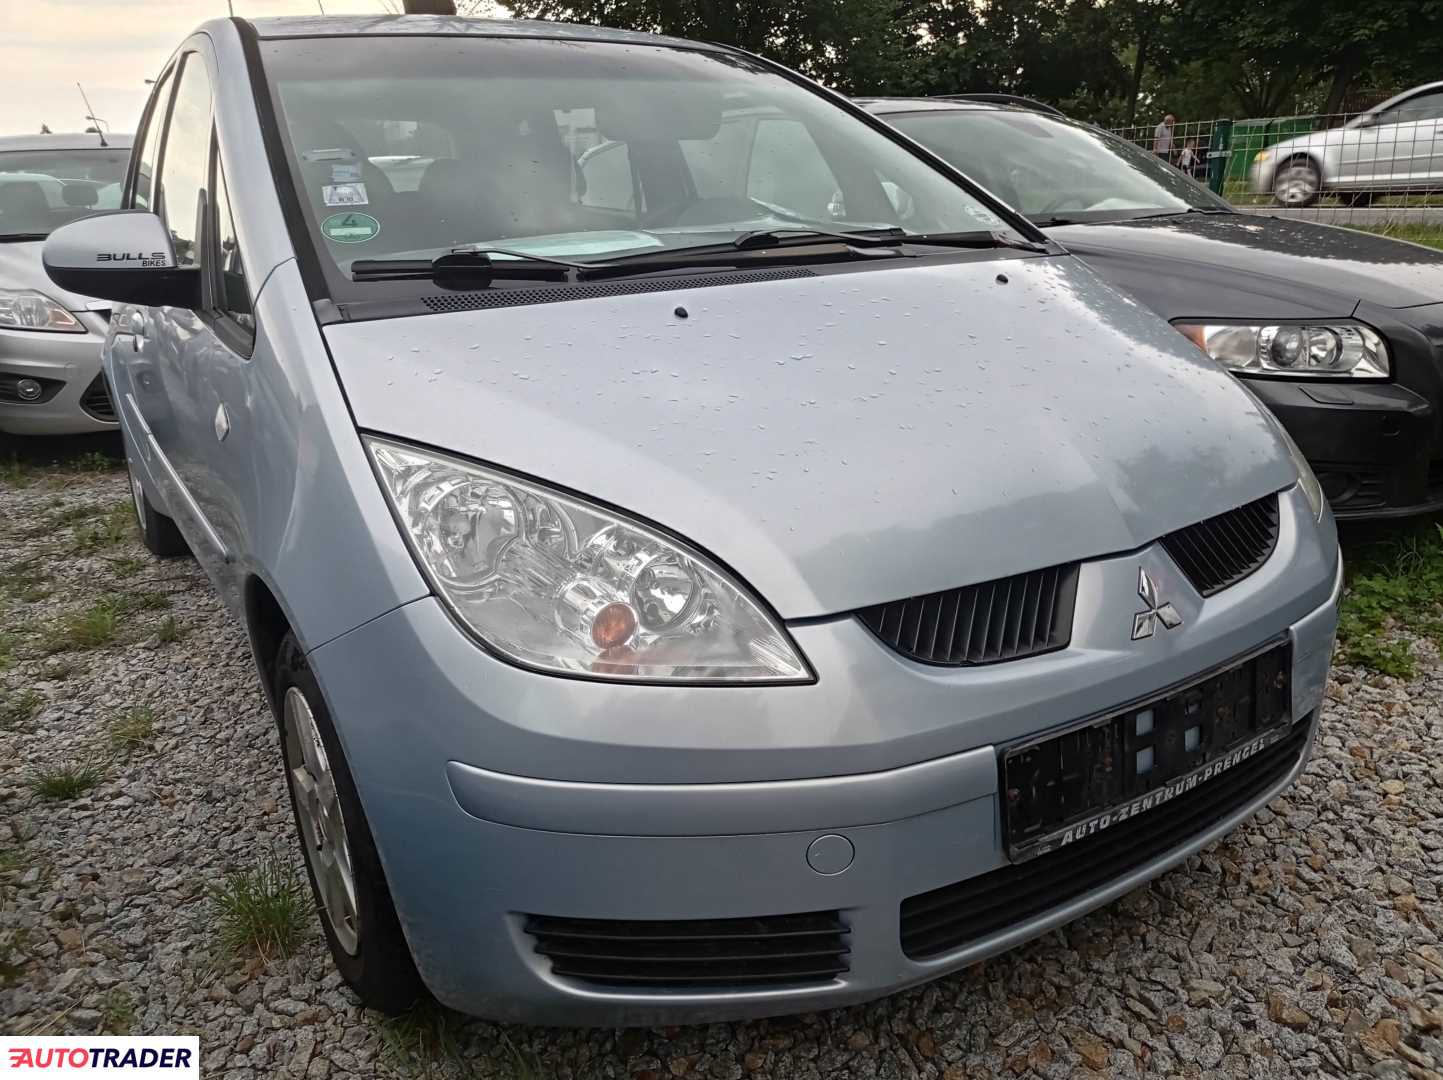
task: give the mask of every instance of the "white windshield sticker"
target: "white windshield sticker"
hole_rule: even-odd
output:
[[[346,183],[323,186],[322,191],[323,201],[326,206],[340,207],[345,206],[361,206],[369,204],[366,190],[365,183]]]
[[[305,151],[301,155],[306,162],[354,161],[355,155],[350,148],[319,148]]]

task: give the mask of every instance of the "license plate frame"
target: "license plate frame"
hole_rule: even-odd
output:
[[[1212,779],[1285,738],[1291,727],[1291,649],[1286,639],[1276,639],[1194,679],[1099,715],[1000,748],[998,769],[1003,848],[1010,862],[1026,862],[1154,809]]]

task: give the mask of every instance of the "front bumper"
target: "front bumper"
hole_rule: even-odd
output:
[[[34,404],[0,400],[0,431],[25,435],[60,435],[112,431],[117,430],[113,407],[101,376],[101,351],[107,331],[106,317],[96,312],[79,312],[76,317],[86,326],[86,333],[52,333],[0,329],[0,373],[63,383],[53,397]]]
[[[1443,448],[1435,442],[1440,418],[1431,400],[1415,390],[1395,383],[1290,382],[1282,380],[1248,379],[1248,386],[1279,418],[1312,465],[1338,519],[1351,520],[1411,516],[1443,509]]]
[[[1246,580],[1205,601],[1194,593],[1158,546],[1083,564],[1071,647],[1045,656],[972,669],[929,668],[892,654],[851,617],[796,624],[791,630],[820,675],[813,686],[703,689],[595,684],[526,673],[490,658],[460,632],[432,597],[406,605],[314,650],[311,661],[334,714],[413,954],[430,990],[447,1006],[492,1018],[567,1025],[657,1024],[791,1013],[864,1001],[939,976],[1019,943],[1136,887],[1229,830],[1288,785],[1304,764],[1331,657],[1342,571],[1330,522],[1315,526],[1299,491],[1284,492],[1278,546],[1268,563]],[[1293,702],[1303,749],[1224,815],[1091,889],[960,948],[915,960],[902,948],[903,901],[1007,866],[999,834],[996,745],[1146,697],[1232,659],[1283,633],[1291,638]],[[528,916],[565,920],[725,920],[819,912],[836,913],[847,929],[846,971],[807,985],[760,984],[713,991],[617,989],[557,975],[528,932]],[[1140,565],[1184,615],[1184,627],[1142,643],[1129,639]],[[833,861],[838,845],[853,853],[844,867]]]

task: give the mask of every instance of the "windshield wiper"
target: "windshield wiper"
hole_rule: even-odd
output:
[[[541,257],[501,248],[470,248],[456,250],[432,259],[379,259],[357,260],[351,264],[351,279],[356,282],[430,280],[446,288],[451,280],[466,288],[483,288],[497,277],[545,280],[568,280],[573,271],[600,265]],[[491,259],[492,254],[507,256],[503,259]]]
[[[730,242],[735,249],[743,250],[778,246],[786,243],[821,238],[842,241],[849,244],[866,247],[894,246],[897,242],[908,238],[906,230],[898,226],[852,232],[827,230],[808,226],[757,229],[741,233]]]

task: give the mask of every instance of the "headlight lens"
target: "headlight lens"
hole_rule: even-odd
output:
[[[1259,150],[1254,157],[1254,161],[1259,163],[1267,161],[1271,156],[1271,151],[1267,150]]]
[[[448,456],[367,436],[366,442],[389,498],[432,585],[456,616],[493,650],[525,666],[566,674],[628,681],[745,682],[810,681],[810,673],[785,631],[737,582],[699,553],[634,521],[566,495]]]
[[[0,328],[57,332],[84,333],[86,329],[68,310],[46,295],[37,291],[0,289]]]
[[[1356,324],[1208,324],[1182,321],[1173,325],[1207,354],[1234,372],[1283,375],[1304,378],[1387,378],[1391,370],[1386,342],[1370,328]]]

